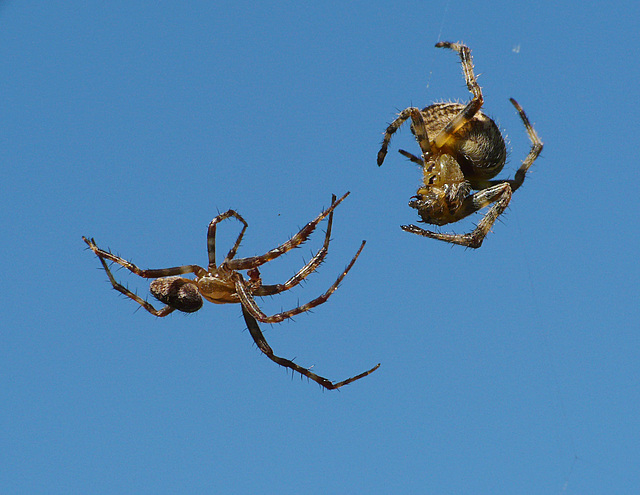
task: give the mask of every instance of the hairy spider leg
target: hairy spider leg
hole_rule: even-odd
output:
[[[300,283],[316,270],[323,261],[328,252],[332,227],[333,215],[333,211],[329,214],[324,243],[320,250],[294,275],[283,284],[275,284],[271,285],[261,284],[252,294],[259,297],[277,294],[290,289]],[[332,195],[332,203],[336,201],[336,196]]]
[[[97,255],[114,289],[138,303],[150,313],[158,317],[165,317],[176,309],[168,305],[158,310],[151,304],[116,281],[104,259],[104,257],[119,264],[142,276],[131,267],[136,269],[140,272],[146,272],[139,269],[132,264],[99,249],[97,247],[92,238],[89,242],[84,236],[83,239]]]
[[[458,52],[461,60],[463,72],[467,86],[473,97],[459,114],[453,119],[438,133],[434,140],[434,144],[436,148],[442,148],[453,136],[457,131],[473,118],[483,105],[483,96],[473,71],[473,63],[470,49],[464,45],[458,43],[444,42],[440,42],[435,45],[437,47],[448,48]]]
[[[214,273],[217,267],[216,260],[216,232],[217,224],[222,221],[231,217],[233,217],[243,224],[243,227],[237,238],[235,243],[228,253],[225,259],[230,259],[234,257],[239,247],[244,234],[248,226],[247,222],[243,218],[240,214],[233,210],[228,210],[228,211],[215,217],[209,224],[207,234],[207,244],[209,263],[209,271]]]
[[[532,142],[532,146],[526,158],[524,159],[513,180],[501,181],[488,181],[488,185],[494,185],[501,182],[508,182],[510,185],[513,192],[515,192],[523,183],[528,170],[540,154],[543,148],[543,143],[539,138],[523,109],[515,99],[510,98],[510,102],[514,105],[524,125],[530,140]]]
[[[193,273],[198,277],[205,275],[208,272],[198,265],[184,265],[176,267],[157,269],[141,269],[134,264],[124,259],[109,252],[98,248],[93,238],[90,240],[83,236],[82,238],[92,251],[101,259],[107,259],[120,265],[139,276],[148,279],[187,274]]]
[[[424,165],[424,161],[411,153],[405,150],[399,148],[398,152],[407,158],[414,163],[421,167],[425,166]]]
[[[350,262],[345,269],[328,290],[322,295],[303,305],[296,308],[269,316],[266,315],[258,306],[252,296],[251,291],[247,288],[246,283],[241,274],[234,272],[232,276],[235,284],[236,292],[242,305],[253,317],[262,322],[267,323],[277,323],[296,315],[307,311],[327,301],[330,296],[338,287],[341,282],[353,266],[367,242],[363,241],[360,247]]]
[[[392,136],[404,123],[405,121],[409,119],[413,111],[421,111],[414,107],[410,107],[401,111],[396,118],[390,123],[385,131],[380,149],[377,156],[377,162],[378,166],[382,165],[388,151],[388,146]]]
[[[280,256],[304,243],[315,229],[318,223],[331,214],[334,210],[350,193],[348,192],[337,200],[332,202],[331,206],[319,214],[315,219],[308,223],[296,234],[286,242],[262,255],[253,257],[233,259],[225,259],[219,268],[223,267],[229,270],[245,270],[258,267]]]
[[[296,364],[292,361],[275,355],[272,349],[267,342],[256,320],[246,308],[242,305],[242,313],[250,333],[257,347],[271,360],[279,365],[292,370],[314,381],[323,387],[330,390],[336,389],[360,379],[370,374],[380,367],[380,363],[371,369],[358,375],[338,383],[334,383],[325,378],[318,375]]]
[[[417,108],[413,107],[410,113],[416,139],[421,149],[423,160],[426,161],[431,153],[431,147],[424,117],[421,111]]]

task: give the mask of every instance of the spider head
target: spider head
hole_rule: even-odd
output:
[[[150,283],[150,291],[153,296],[161,302],[178,310],[184,312],[189,313],[198,311],[203,305],[203,301],[196,284],[191,280],[183,278],[178,276],[159,278]]]
[[[409,206],[418,210],[418,213],[424,222],[435,225],[444,225],[452,221],[448,220],[449,214],[442,188],[432,188],[422,193],[423,189],[419,190],[417,195],[413,196],[409,202]]]
[[[426,161],[423,168],[424,178],[424,185],[420,187],[409,203],[410,207],[417,209],[422,221],[430,224],[442,226],[459,220],[459,215],[464,199],[470,192],[470,187],[454,157],[448,154],[442,153]]]

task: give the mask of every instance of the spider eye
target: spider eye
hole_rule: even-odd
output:
[[[150,291],[153,296],[160,301],[180,311],[189,313],[197,311],[202,307],[203,301],[196,285],[190,280],[178,276],[155,279],[150,285]]]

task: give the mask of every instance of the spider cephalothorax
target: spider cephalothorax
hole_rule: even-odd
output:
[[[277,323],[325,303],[352,267],[363,249],[365,240],[345,269],[325,293],[301,306],[268,317],[254,301],[254,296],[260,297],[274,295],[290,289],[299,284],[319,267],[328,252],[334,209],[347,197],[347,193],[337,200],[333,195],[331,206],[306,225],[288,241],[260,256],[245,258],[234,258],[249,224],[237,212],[230,210],[214,218],[208,226],[207,243],[209,263],[207,269],[194,264],[170,268],[143,270],[126,260],[98,247],[93,239],[82,238],[98,257],[113,287],[119,292],[135,301],[156,317],[164,317],[176,310],[188,313],[197,311],[203,306],[203,298],[210,302],[219,304],[240,303],[245,321],[258,348],[275,362],[308,377],[328,389],[335,389],[352,382],[373,372],[379,365],[361,374],[338,383],[333,383],[286,359],[276,356],[264,338],[257,322]],[[263,285],[258,267],[305,243],[320,221],[328,217],[327,229],[323,246],[300,270],[283,284]],[[158,310],[151,304],[116,281],[107,264],[106,260],[116,263],[143,278],[154,279],[150,285],[150,293],[166,306]],[[216,231],[218,223],[229,218],[235,218],[244,226],[223,262],[216,265]],[[181,275],[194,274],[193,280]],[[238,271],[246,271],[248,280]]]
[[[402,111],[386,130],[377,161],[381,166],[385,158],[391,137],[406,120],[411,119],[411,129],[422,151],[420,158],[404,150],[398,151],[423,168],[423,184],[408,205],[416,209],[424,222],[440,226],[455,222],[493,203],[493,205],[471,233],[458,235],[432,232],[414,225],[402,226],[403,230],[424,236],[474,248],[479,248],[497,218],[508,206],[512,193],[522,185],[527,171],[540,153],[543,146],[522,108],[514,99],[510,100],[520,115],[532,143],[532,148],[512,180],[492,180],[504,167],[507,153],[505,143],[498,127],[493,120],[480,111],[483,103],[483,96],[474,74],[471,53],[468,47],[458,43],[440,42],[435,46],[449,48],[459,53],[467,86],[473,97],[466,105],[451,102],[437,103],[422,109],[410,107]]]

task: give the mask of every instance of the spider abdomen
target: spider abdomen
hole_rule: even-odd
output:
[[[453,134],[441,149],[442,152],[452,155],[458,163],[466,179],[470,181],[490,179],[497,175],[503,168],[506,158],[506,147],[499,129],[493,120],[479,110],[469,121]],[[426,107],[422,111],[430,140],[434,140],[439,133],[450,123],[453,118],[464,110],[465,105],[457,103],[439,103]]]
[[[191,280],[176,276],[173,277],[167,277],[159,278],[151,282],[150,287],[150,293],[161,302],[178,310],[189,313],[197,311],[203,306],[203,300],[199,293],[197,285]]]

